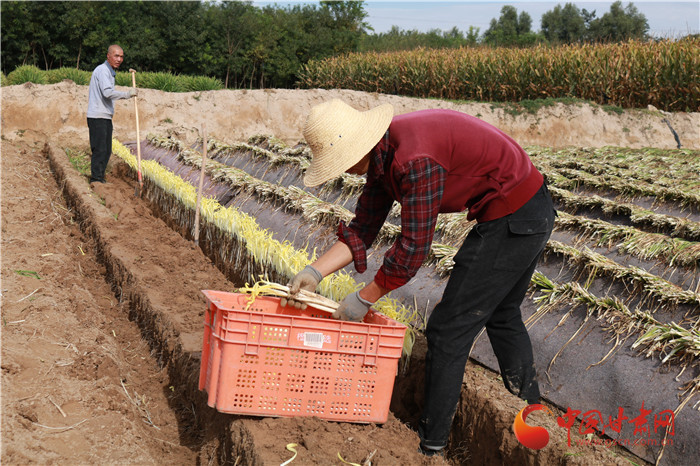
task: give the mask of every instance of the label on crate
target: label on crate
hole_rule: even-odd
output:
[[[323,333],[305,332],[303,334],[303,345],[315,348],[321,349],[325,340]]]

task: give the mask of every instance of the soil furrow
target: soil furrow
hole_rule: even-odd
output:
[[[172,464],[193,464],[196,458],[187,438],[181,436],[176,412],[171,408],[173,392],[166,372],[161,369],[140,335],[140,328],[127,318],[128,307],[114,296],[105,280],[106,270],[95,258],[97,243],[80,231],[75,210],[66,206],[62,190],[52,176],[48,161],[41,153],[41,142],[26,133],[26,142],[2,142],[3,199],[2,212],[2,298],[2,396],[2,464],[56,463],[93,464],[127,463],[154,464],[162,461]],[[19,275],[15,270],[24,270],[27,274]]]

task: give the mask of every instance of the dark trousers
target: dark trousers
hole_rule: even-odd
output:
[[[106,168],[112,152],[112,136],[113,128],[111,119],[102,119],[88,118],[87,120],[89,131],[89,135],[91,151],[91,173],[90,182],[104,182]]]
[[[425,404],[419,427],[422,446],[438,449],[446,446],[451,426],[459,400],[465,367],[474,339],[485,326],[491,344],[498,361],[504,385],[510,392],[532,403],[538,402],[540,396],[530,339],[522,319],[520,308],[539,258],[550,236],[556,214],[547,188],[544,184],[530,201],[513,214],[495,220],[477,224],[469,234],[454,258],[455,264],[447,284],[441,301],[434,309],[427,324],[426,335],[427,339]]]

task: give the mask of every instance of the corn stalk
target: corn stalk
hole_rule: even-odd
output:
[[[631,41],[612,44],[589,44],[554,46],[542,45],[522,49],[502,48],[418,49],[407,51],[354,53],[308,62],[299,74],[300,85],[305,88],[344,89],[428,98],[493,102],[520,102],[527,99],[571,97],[629,108],[645,108],[650,104],[667,111],[696,111],[700,97],[698,74],[700,57],[697,51],[700,40],[695,37],[676,41]]]

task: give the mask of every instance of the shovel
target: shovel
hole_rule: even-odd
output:
[[[142,175],[141,170],[141,157],[140,136],[139,119],[137,101],[137,96],[134,96],[134,102],[136,125],[137,156],[137,173],[138,185],[135,189],[135,196],[140,197],[142,193],[143,187]],[[130,69],[129,71],[132,76],[132,84],[134,89],[136,89],[136,81],[135,76],[136,70]]]
[[[203,146],[199,182],[197,193],[195,213],[195,222],[194,241],[195,245],[199,246],[199,222],[201,203],[206,160],[207,156],[207,149],[208,143],[206,129],[206,125],[202,124],[202,130]]]

